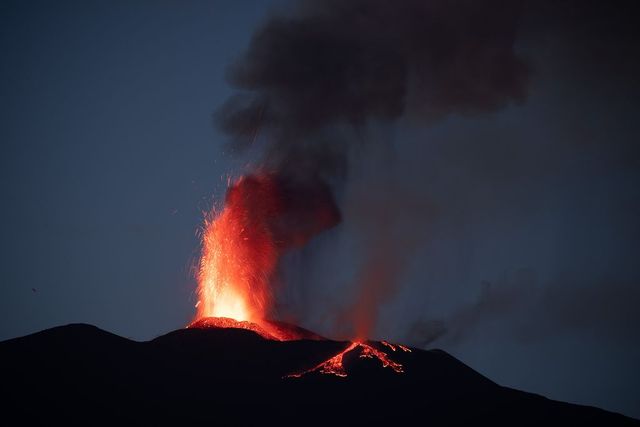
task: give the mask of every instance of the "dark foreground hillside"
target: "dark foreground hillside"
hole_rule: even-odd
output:
[[[3,425],[16,416],[18,426],[35,421],[53,425],[58,422],[168,424],[199,422],[209,425],[361,425],[365,423],[397,425],[403,422],[422,425],[640,425],[638,421],[595,408],[564,403],[497,385],[443,351],[391,352],[389,348],[372,343],[404,366],[404,373],[399,374],[381,366],[378,360],[361,358],[353,351],[344,358],[348,376],[343,378],[315,373],[296,378],[283,378],[288,374],[310,368],[344,349],[348,343],[327,340],[275,341],[265,339],[250,331],[237,329],[185,329],[172,332],[148,342],[134,342],[88,325],[76,324],[56,328],[0,343],[0,367]]]

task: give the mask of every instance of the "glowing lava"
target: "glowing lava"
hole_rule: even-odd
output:
[[[347,373],[344,366],[344,356],[353,351],[360,351],[359,358],[368,358],[380,360],[383,368],[388,367],[397,373],[403,373],[403,366],[399,363],[394,361],[384,352],[364,342],[352,342],[349,346],[339,353],[327,360],[308,370],[287,375],[286,378],[299,378],[304,375],[316,372],[323,374],[334,375],[340,377],[346,377]],[[381,343],[391,348],[394,352],[398,348],[406,352],[412,352],[409,348],[398,345],[392,345],[384,341]]]
[[[282,176],[266,173],[242,177],[228,189],[223,210],[218,213],[213,211],[206,217],[202,237],[202,253],[197,273],[198,289],[197,313],[195,319],[187,328],[231,328],[251,330],[266,339],[281,341],[323,338],[304,329],[268,320],[273,303],[273,293],[271,288],[280,257],[287,249],[303,246],[316,234],[337,224],[340,220],[339,212],[327,186],[320,181],[314,180],[294,183]],[[398,374],[403,372],[403,366],[389,358],[388,354],[359,339],[334,356],[309,370],[292,374],[287,377],[300,377],[308,373],[316,372],[345,377],[344,356],[357,350],[359,357],[375,359]],[[407,347],[381,342],[394,352],[398,350],[410,351]]]
[[[408,347],[398,344],[392,344],[386,341],[381,341],[381,344],[388,347],[393,351],[395,352],[396,351],[399,349],[405,352],[411,352],[411,351]]]
[[[258,325],[264,329],[270,329],[273,325],[266,321],[270,316],[273,305],[273,283],[280,256],[288,249],[305,245],[314,235],[337,224],[340,220],[339,212],[328,187],[320,181],[310,180],[300,183],[274,173],[259,173],[242,177],[228,187],[223,210],[219,212],[213,211],[206,217],[202,235],[202,252],[197,272],[198,288],[197,312],[194,323],[203,318],[226,318]]]
[[[269,321],[262,321],[258,323],[247,321],[239,321],[231,318],[217,317],[203,317],[189,324],[186,328],[197,329],[215,329],[226,328],[243,329],[251,331],[266,339],[278,341],[287,341],[307,339],[308,340],[325,340],[326,338],[300,327],[281,322]]]
[[[197,276],[198,282],[198,299],[196,319],[207,317],[217,317],[230,318],[240,321],[258,322],[264,318],[272,299],[269,283],[274,273],[278,259],[278,253],[268,222],[278,209],[273,180],[252,177],[240,180],[228,190],[224,208],[217,216],[214,211],[206,218],[202,240],[202,253]]]

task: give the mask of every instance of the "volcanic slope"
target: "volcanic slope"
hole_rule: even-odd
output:
[[[428,425],[640,425],[638,421],[596,408],[565,403],[497,385],[443,351],[437,350],[393,351],[391,347],[378,342],[366,343],[386,354],[404,370],[399,373],[374,358],[363,358],[358,350],[346,353],[343,360],[346,377],[324,374],[313,368],[349,347],[350,343],[319,339],[284,341],[266,339],[251,330],[217,327],[180,329],[147,342],[132,341],[84,324],[70,324],[0,343],[0,385],[4,422],[15,418],[22,425],[30,423],[82,422],[92,425],[105,423],[180,424],[196,421],[214,425],[377,425],[407,422]],[[290,375],[310,371],[300,376]]]

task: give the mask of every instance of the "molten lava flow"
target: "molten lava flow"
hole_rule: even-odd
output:
[[[392,344],[386,341],[381,341],[381,345],[382,344],[388,347],[393,351],[397,351],[398,348],[405,352],[411,352],[411,351],[408,347],[398,344]]]
[[[387,353],[377,349],[371,345],[361,342],[352,342],[348,347],[336,355],[312,368],[308,370],[287,375],[286,378],[299,378],[306,374],[316,372],[333,375],[340,377],[346,377],[347,373],[345,369],[343,361],[345,355],[355,350],[360,350],[359,358],[368,358],[380,360],[383,368],[387,367],[391,368],[395,373],[403,373],[403,366],[399,363],[392,360]],[[412,351],[406,347],[398,345],[393,345],[383,340],[382,343],[390,348],[394,351],[399,348],[406,352]]]
[[[355,349],[360,344],[356,342],[352,342],[346,349],[329,359],[309,370],[288,375],[285,377],[299,378],[306,374],[317,371],[323,374],[331,374],[340,377],[346,377],[347,375],[343,362],[344,355]]]

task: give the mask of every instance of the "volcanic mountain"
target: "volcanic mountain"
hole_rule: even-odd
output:
[[[32,422],[51,424],[77,422],[91,425],[104,423],[185,424],[193,421],[210,425],[376,425],[405,423],[431,425],[640,425],[638,421],[599,409],[550,400],[541,396],[503,387],[489,380],[443,351],[411,349],[383,342],[350,343],[329,340],[307,331],[281,323],[276,325],[288,339],[280,340],[254,331],[251,324],[239,325],[227,319],[201,322],[145,342],[132,341],[84,324],[62,326],[0,343],[0,368],[4,424],[13,419],[20,425]],[[344,368],[344,376],[333,375],[314,368],[336,358],[338,354]],[[379,357],[367,357],[371,350],[390,357],[391,364],[385,365]]]

